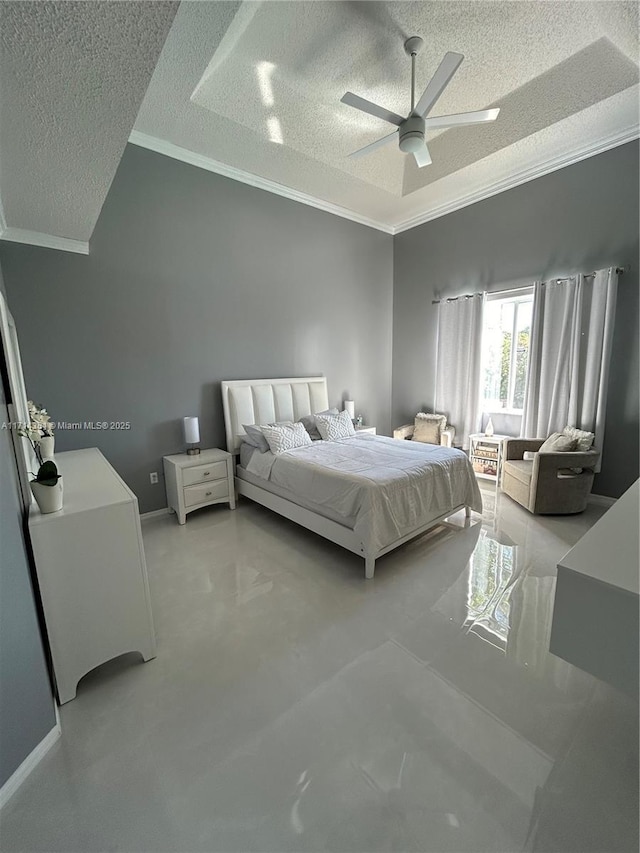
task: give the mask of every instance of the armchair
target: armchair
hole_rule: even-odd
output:
[[[599,451],[537,453],[545,439],[517,439],[504,439],[502,447],[502,463],[501,490],[531,512],[538,514],[570,514],[584,511],[593,483],[595,466],[600,456]],[[535,451],[534,460],[524,460],[525,451]],[[574,473],[573,468],[582,468],[582,473]]]
[[[414,433],[415,425],[413,424],[407,424],[394,429],[393,434],[393,439],[412,439]],[[455,428],[449,425],[440,432],[440,445],[446,447],[453,447],[453,444],[455,436]]]

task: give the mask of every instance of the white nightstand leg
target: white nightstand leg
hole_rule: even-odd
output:
[[[182,513],[177,513],[179,524],[184,525],[186,522],[186,514]]]

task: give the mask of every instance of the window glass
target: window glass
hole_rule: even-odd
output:
[[[489,412],[498,412],[502,410],[518,411],[523,409],[532,311],[532,293],[513,298],[495,299],[486,301],[484,315],[482,357],[482,386],[483,410]]]

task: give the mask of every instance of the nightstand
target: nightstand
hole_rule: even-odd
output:
[[[228,502],[231,509],[235,509],[233,458],[231,454],[219,449],[207,449],[196,455],[178,454],[163,457],[163,462],[168,506],[176,512],[180,524],[185,524],[187,513],[206,506],[224,502]]]
[[[361,426],[355,426],[354,428],[356,432],[365,433],[376,435],[376,426],[359,425]]]

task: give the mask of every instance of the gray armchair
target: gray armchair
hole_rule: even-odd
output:
[[[518,439],[504,439],[502,449],[502,465],[501,490],[531,512],[538,514],[570,514],[584,511],[593,483],[595,466],[600,456],[599,451],[537,453],[545,439]],[[535,451],[534,460],[524,460],[525,451]],[[572,472],[574,468],[582,468],[581,473]]]

